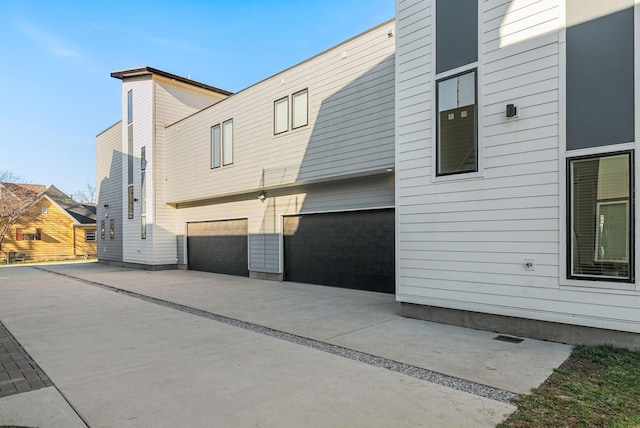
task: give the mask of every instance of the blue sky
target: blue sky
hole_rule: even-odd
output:
[[[393,17],[395,0],[249,1],[60,1],[0,0],[0,55],[3,59],[0,79],[0,169],[12,171],[29,182],[56,186],[68,194],[85,189],[87,184],[95,185],[95,136],[121,118],[120,81],[109,76],[111,71],[140,66],[149,66],[235,92],[293,65]]]

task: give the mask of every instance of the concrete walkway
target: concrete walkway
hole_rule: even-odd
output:
[[[45,426],[251,426],[495,426],[516,408],[503,401],[516,393],[526,393],[543,382],[570,353],[570,346],[526,339],[520,343],[497,342],[493,333],[402,318],[397,315],[397,304],[391,295],[293,283],[279,283],[189,271],[146,272],[88,263],[0,268],[0,320],[55,386],[0,398],[0,425]]]

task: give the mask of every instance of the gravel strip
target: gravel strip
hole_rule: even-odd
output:
[[[155,304],[251,331],[339,356],[396,372],[433,383],[493,400],[510,404],[519,394],[506,390],[443,374],[419,367],[399,362],[389,359],[285,332],[191,307],[127,290],[53,271],[39,267],[33,267],[49,273],[69,278],[87,284]]]

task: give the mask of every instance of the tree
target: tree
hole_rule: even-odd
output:
[[[40,211],[36,205],[40,198],[45,187],[22,182],[23,180],[11,171],[0,170],[0,248],[2,247],[2,243],[10,232],[13,225],[33,221],[40,215]]]
[[[72,196],[77,202],[84,203],[96,203],[96,188],[89,183],[86,184],[86,189],[76,191]]]

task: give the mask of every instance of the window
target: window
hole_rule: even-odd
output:
[[[223,165],[228,165],[233,163],[233,121],[234,120],[230,119],[222,123],[222,135],[223,153],[222,155]]]
[[[146,171],[142,171],[141,176],[141,239],[146,239]]]
[[[42,229],[37,228],[32,232],[27,229],[21,228],[16,228],[16,241],[33,241],[42,239]]]
[[[133,125],[128,125],[128,131],[127,164],[127,175],[128,185],[133,185],[134,156],[133,149],[134,145],[133,136]]]
[[[116,220],[112,219],[110,221],[110,239],[114,239],[115,237],[115,221]]]
[[[221,166],[220,151],[221,153],[220,136],[220,124],[211,127],[211,169],[217,168]]]
[[[274,134],[277,134],[288,131],[288,118],[289,114],[288,101],[288,97],[284,97],[274,102]]]
[[[146,169],[147,162],[146,157],[146,146],[142,146],[144,147],[141,147],[141,163],[140,165],[141,171],[145,171]]]
[[[132,123],[133,114],[132,109],[132,90],[129,90],[127,96],[127,124]]]
[[[437,82],[438,115],[437,158],[437,175],[446,175],[477,171],[477,139],[476,100],[476,71],[472,70]]]
[[[47,214],[48,212],[48,207],[41,207],[41,214]]]
[[[128,218],[133,220],[134,216],[134,189],[132,185],[131,184],[128,188]]]
[[[308,125],[308,89],[304,89],[292,95],[292,128],[295,129],[304,126]]]
[[[633,238],[633,179],[630,171],[633,171],[632,152],[622,152],[612,154],[569,159],[568,164],[569,184],[567,242],[569,246],[568,257],[568,277],[576,279],[598,279],[621,280],[630,282],[634,280],[633,271],[634,249]]]
[[[101,239],[105,239],[105,222],[103,219],[101,222]]]
[[[95,242],[96,240],[96,230],[94,229],[88,229],[86,230],[85,231],[85,242]]]

